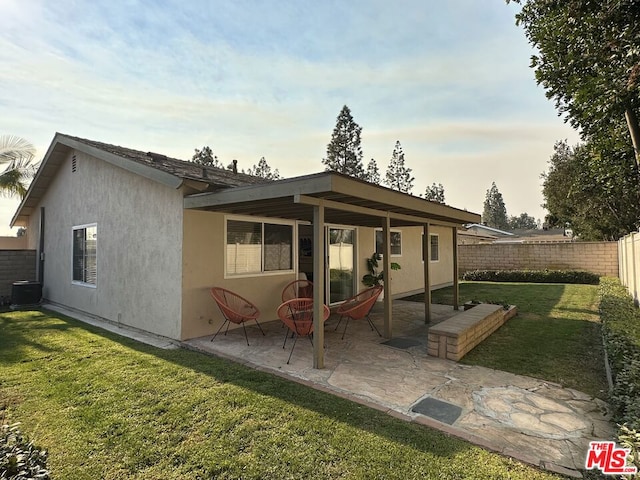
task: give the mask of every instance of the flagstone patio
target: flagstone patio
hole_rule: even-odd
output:
[[[393,340],[381,338],[365,321],[350,321],[345,340],[341,340],[344,323],[335,331],[338,319],[332,315],[325,325],[325,369],[312,369],[312,345],[306,337],[298,340],[290,364],[286,363],[292,343],[288,339],[286,348],[282,348],[286,331],[279,320],[262,323],[266,335],[262,336],[257,327],[248,327],[249,347],[241,329],[231,331],[225,336],[221,334],[212,343],[209,336],[183,342],[185,347],[228,358],[263,371],[268,371],[389,413],[400,418],[433,427],[487,448],[552,471],[580,478],[590,440],[613,439],[613,428],[606,413],[606,404],[583,393],[540,380],[477,366],[465,365],[427,355],[427,333],[429,327],[457,314],[450,306],[432,305],[432,324],[424,325],[424,304],[396,300],[393,304]],[[375,305],[371,319],[381,328],[383,315],[382,305]]]

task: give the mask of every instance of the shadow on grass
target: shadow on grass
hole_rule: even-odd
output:
[[[329,418],[325,433],[331,434],[331,422],[340,422],[354,428],[427,453],[448,458],[460,453],[468,452],[473,447],[465,442],[454,439],[437,431],[396,419],[384,413],[309,387],[217,357],[184,349],[166,350],[147,345],[87,324],[54,312],[29,312],[34,316],[28,320],[24,318],[12,319],[13,313],[0,315],[2,334],[0,338],[0,364],[24,361],[25,346],[44,352],[54,352],[62,349],[50,346],[51,342],[70,345],[74,341],[88,341],[80,332],[90,332],[102,338],[97,343],[102,343],[105,339],[140,353],[148,355],[210,377],[218,384],[230,384],[250,391],[260,396],[268,396]],[[54,338],[56,333],[73,334],[74,330],[78,332],[76,340]],[[317,429],[318,424],[309,425],[310,431]],[[214,402],[225,402],[223,398],[210,400]],[[64,351],[68,356],[72,350],[68,349]],[[99,376],[101,372],[97,370],[95,374]]]
[[[14,361],[22,356],[30,349],[32,349],[46,353],[61,351],[61,347],[56,347],[44,344],[36,340],[40,332],[66,332],[71,328],[66,321],[61,319],[56,324],[49,321],[47,325],[40,324],[38,320],[51,320],[52,317],[40,311],[11,311],[7,309],[0,311],[0,333],[2,337],[0,344],[2,345],[3,355],[0,355],[0,364],[4,362]],[[24,317],[28,317],[29,326],[27,331],[19,327],[24,323]],[[4,360],[5,354],[10,354],[8,359]]]

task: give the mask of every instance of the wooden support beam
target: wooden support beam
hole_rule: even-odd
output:
[[[324,325],[323,325],[325,286],[325,244],[324,205],[314,206],[313,219],[313,296],[314,300],[313,307],[313,368],[320,369],[324,368]]]
[[[382,222],[383,244],[383,255],[384,287],[384,337],[391,339],[392,337],[392,307],[391,284],[391,258],[390,235],[390,219],[387,215]]]
[[[457,228],[452,226],[452,235],[453,269],[453,306],[454,310],[458,310],[459,304],[459,292],[458,269],[458,241]]]
[[[424,295],[425,311],[425,325],[431,322],[431,297],[430,268],[431,252],[430,229],[429,224],[424,224],[423,229],[423,255],[424,279],[425,291]]]

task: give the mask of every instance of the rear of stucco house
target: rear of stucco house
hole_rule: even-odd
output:
[[[173,339],[182,340],[212,334],[223,321],[209,293],[214,284],[235,291],[254,302],[262,311],[261,320],[273,320],[283,287],[305,270],[303,238],[310,227],[309,221],[286,209],[280,214],[259,208],[265,180],[246,175],[84,139],[56,134],[28,193],[15,214],[11,224],[27,226],[28,248],[36,250],[43,261],[37,266],[43,282],[43,296],[47,301],[114,322]],[[432,212],[433,222],[429,227],[429,283],[432,289],[453,283],[454,231],[458,224],[477,221],[477,215],[411,197],[406,200]],[[403,268],[392,273],[391,284],[393,297],[424,291],[422,244],[423,226],[391,226],[392,243],[391,258]],[[376,248],[376,227],[328,222],[327,229],[349,233],[352,283],[347,289],[353,293],[365,288],[359,280],[366,271],[366,260]],[[291,188],[292,210],[300,206],[294,203],[301,185],[308,190],[326,182],[356,182],[331,172],[282,181],[282,189]],[[240,265],[230,253],[234,235],[252,239],[259,261]],[[220,192],[244,192],[248,194],[243,206],[221,206]],[[209,194],[207,208],[188,207],[186,199]],[[265,254],[275,247],[268,238],[276,238],[281,256],[270,266]],[[382,187],[365,186],[397,199],[398,192],[389,193]]]

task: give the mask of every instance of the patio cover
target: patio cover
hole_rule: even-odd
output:
[[[311,175],[298,177],[261,184],[235,187],[216,192],[194,194],[184,197],[184,208],[221,212],[233,214],[280,218],[311,222],[314,227],[314,309],[314,321],[318,323],[314,327],[314,368],[324,368],[324,333],[320,323],[324,294],[324,268],[325,223],[382,228],[384,241],[383,270],[390,271],[390,228],[404,226],[422,226],[424,230],[424,249],[427,259],[430,246],[429,237],[429,225],[451,226],[453,232],[454,304],[457,304],[457,228],[467,223],[479,223],[480,215],[409,195],[333,172],[324,172]],[[390,280],[384,283],[384,333],[389,339],[392,335],[392,305]],[[425,320],[430,319],[430,297],[429,262],[425,260]]]

